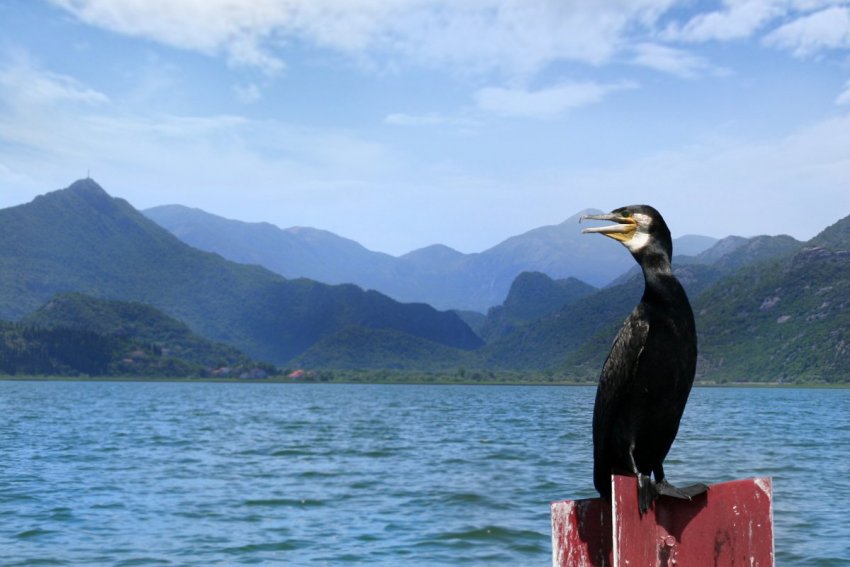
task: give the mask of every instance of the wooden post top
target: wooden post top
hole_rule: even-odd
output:
[[[645,515],[638,514],[637,483],[635,477],[615,475],[612,479],[612,503],[597,498],[552,503],[553,567],[698,567],[703,565],[717,567],[773,567],[774,561],[772,504],[772,482],[770,478],[757,478],[733,481],[712,485],[707,492],[690,501],[661,497]]]

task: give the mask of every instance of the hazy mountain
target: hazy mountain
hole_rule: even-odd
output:
[[[401,304],[377,292],[366,292],[353,285],[331,286],[304,279],[288,280],[263,268],[236,263],[190,247],[119,199],[113,199],[91,179],[74,182],[69,188],[43,195],[27,204],[0,210],[0,318],[17,319],[31,312],[59,292],[78,291],[98,298],[136,301],[152,305],[186,324],[198,334],[239,347],[255,358],[282,364],[325,337],[349,326],[397,330],[444,345],[466,349],[478,347],[482,341],[452,312],[439,312],[424,304]]]
[[[368,284],[375,271],[390,275],[396,260],[392,256],[370,251],[354,241],[340,237],[330,232],[311,228],[294,227],[283,230],[269,223],[249,223],[222,218],[200,210],[176,205],[168,205],[141,211],[147,216],[189,245],[199,249],[217,253],[230,260],[242,263],[261,265],[288,278],[304,277],[331,284],[356,283],[368,288],[375,287]]]
[[[685,235],[674,239],[674,243],[675,255],[692,256],[697,255],[713,247],[719,242],[716,238],[698,235]]]
[[[770,259],[790,255],[801,247],[802,243],[787,235],[770,236],[763,235],[749,238],[734,236],[727,237],[716,242],[713,246],[694,256],[674,254],[673,267],[679,269],[678,276],[691,294],[696,294],[710,284],[744,266]],[[619,285],[633,278],[639,278],[641,273],[639,266],[634,264],[632,268],[611,282],[611,286]],[[694,286],[697,281],[689,270],[683,270],[684,266],[710,266],[711,270],[700,270],[698,285]]]
[[[514,279],[523,271],[539,271],[555,279],[573,277],[597,286],[606,284],[631,266],[629,255],[604,244],[600,239],[582,236],[579,223],[580,212],[558,225],[541,227],[511,238],[481,253],[465,254],[438,243],[397,257],[368,250],[357,243],[325,231],[307,228],[280,229],[266,223],[247,223],[225,219],[198,210],[176,205],[168,205],[143,211],[152,219],[187,243],[203,250],[217,253],[233,261],[261,265],[287,277],[306,277],[329,283],[354,283],[365,288],[377,290],[401,301],[425,302],[442,309],[463,309],[483,312],[504,300]],[[675,241],[684,249],[695,254],[710,246],[715,239],[689,235]]]

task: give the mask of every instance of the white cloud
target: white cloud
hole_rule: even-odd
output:
[[[719,41],[725,41],[750,37],[770,21],[784,13],[787,8],[788,2],[784,0],[748,0],[732,1],[726,0],[724,9],[695,15],[683,25],[675,24],[669,25],[663,34],[665,39],[690,42]]]
[[[44,190],[64,185],[76,171],[81,177],[90,166],[95,177],[104,181],[110,174],[130,182],[145,198],[133,203],[143,207],[172,201],[175,186],[200,193],[213,192],[232,196],[235,189],[250,186],[256,195],[265,192],[334,191],[360,184],[360,177],[371,182],[382,178],[395,157],[384,147],[347,132],[307,128],[272,120],[253,120],[233,114],[220,114],[189,116],[160,113],[135,114],[119,104],[100,104],[108,99],[82,83],[24,63],[15,66],[0,64],[0,99],[11,104],[0,104],[0,178]]]
[[[518,117],[534,117],[538,118],[558,116],[573,108],[600,102],[608,93],[636,87],[634,83],[603,84],[591,82],[573,82],[534,91],[520,88],[513,89],[494,87],[481,89],[475,93],[476,104],[482,110],[505,116]]]
[[[692,78],[708,73],[718,74],[723,72],[716,68],[703,58],[683,50],[661,45],[649,43],[642,43],[635,46],[635,56],[633,60],[635,64],[685,78]]]
[[[26,52],[14,51],[0,66],[0,86],[5,94],[4,98],[20,105],[61,103],[65,102],[92,105],[108,103],[110,98],[98,91],[87,87],[72,77],[41,69]]]
[[[245,85],[233,85],[233,91],[239,101],[245,104],[251,104],[259,101],[262,97],[262,91],[260,87],[254,83],[252,83]]]
[[[796,19],[778,28],[766,36],[764,40],[766,44],[788,50],[798,57],[805,57],[810,56],[824,49],[850,49],[850,8],[835,6]]]
[[[841,105],[850,105],[850,79],[845,83],[843,92],[837,97],[835,103]]]
[[[85,23],[131,36],[147,38],[168,45],[212,55],[224,54],[232,64],[257,66],[268,73],[275,73],[284,67],[283,62],[269,51],[265,44],[277,28],[292,21],[293,2],[280,2],[272,0],[253,0],[247,3],[236,0],[173,1],[169,0],[50,0],[56,5],[66,10]]]
[[[509,74],[530,75],[554,61],[569,60],[599,64],[609,61],[623,45],[624,36],[638,29],[649,29],[676,0],[601,0],[564,3],[545,0],[315,0],[216,0],[194,1],[156,0],[51,0],[83,22],[128,35],[149,38],[157,42],[214,56],[223,54],[232,64],[253,66],[273,74],[284,67],[281,47],[288,42],[304,42],[357,56],[394,59],[403,56],[425,65],[446,66],[465,71],[495,70]]]

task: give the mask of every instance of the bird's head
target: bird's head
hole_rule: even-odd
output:
[[[663,218],[657,210],[647,205],[633,205],[614,209],[611,213],[598,215],[583,215],[580,220],[599,220],[612,221],[618,224],[583,229],[582,233],[599,233],[619,241],[636,257],[652,249],[666,253],[668,260],[672,257],[672,241],[669,230]]]

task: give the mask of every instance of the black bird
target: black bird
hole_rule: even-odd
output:
[[[668,227],[658,211],[646,204],[617,208],[609,214],[586,215],[581,218],[612,221],[618,224],[584,229],[583,233],[599,233],[621,242],[631,253],[642,269],[645,281],[644,292],[640,302],[626,319],[603,366],[596,396],[593,421],[594,467],[594,484],[600,495],[611,500],[611,473],[625,472],[637,475],[640,514],[644,514],[659,495],[688,499],[708,489],[700,484],[679,489],[667,483],[663,468],[663,462],[675,438],[694,378],[697,356],[697,339],[693,313],[684,289],[671,270],[672,240]]]

